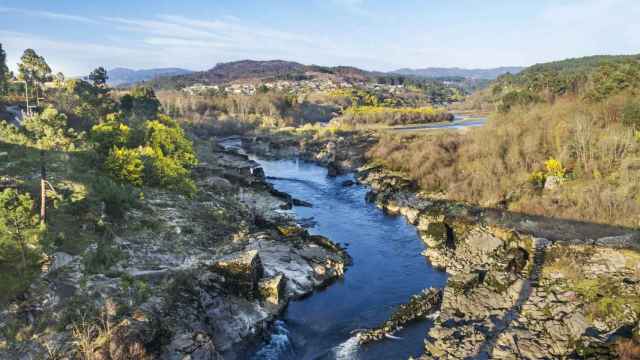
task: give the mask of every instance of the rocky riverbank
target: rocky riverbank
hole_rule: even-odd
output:
[[[244,155],[222,149],[206,141],[198,144],[200,164],[194,171],[199,190],[193,199],[163,190],[145,189],[144,199],[119,222],[104,219],[102,238],[77,257],[62,253],[53,254],[39,279],[33,283],[29,291],[0,311],[0,358],[101,359],[241,359],[252,346],[266,336],[273,321],[291,299],[305,295],[343,275],[350,258],[344,250],[326,238],[310,235],[296,223],[290,211],[291,198],[277,192],[266,182],[259,166]]]
[[[324,139],[257,137],[245,139],[243,143],[253,151],[269,156],[296,156],[328,166],[330,175],[358,168],[358,181],[372,188],[367,198],[389,213],[402,215],[417,228],[427,248],[423,253],[432,264],[445,270],[451,275],[438,305],[412,315],[408,305],[399,309],[403,319],[439,315],[427,336],[423,359],[501,358],[505,359],[582,358],[604,359],[620,357],[638,347],[640,310],[640,301],[636,295],[640,289],[640,236],[637,230],[590,223],[507,212],[499,209],[488,209],[449,201],[441,196],[422,193],[410,179],[379,166],[364,166],[366,149],[376,140],[373,134]],[[363,343],[385,338],[402,325],[394,317],[378,328],[361,333]]]
[[[554,219],[532,218],[519,214],[502,213],[498,210],[487,210],[434,198],[417,192],[415,186],[401,175],[376,167],[362,168],[357,179],[371,188],[368,199],[387,211],[405,216],[409,222],[415,225],[427,247],[424,254],[434,265],[446,270],[451,276],[443,293],[439,316],[427,335],[424,359],[462,359],[472,357],[504,359],[523,358],[530,359],[553,358],[617,358],[632,339],[639,337],[640,302],[636,295],[640,289],[640,255],[637,251],[640,237],[637,231],[594,224],[584,224]]]
[[[354,171],[366,163],[365,155],[367,151],[377,141],[375,132],[355,132],[347,134],[323,137],[303,135],[297,136],[291,136],[276,134],[266,134],[242,138],[243,148],[252,153],[268,158],[276,158],[280,159],[297,157],[303,160],[317,163],[327,167],[329,176],[333,176],[347,172]]]

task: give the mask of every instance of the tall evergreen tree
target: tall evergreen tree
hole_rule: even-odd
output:
[[[92,82],[94,86],[102,88],[105,87],[108,79],[107,71],[102,67],[98,67],[91,72],[88,77]]]
[[[33,49],[26,49],[21,57],[21,61],[18,65],[19,69],[19,76],[26,82],[31,85],[33,89],[35,89],[36,100],[37,104],[39,100],[38,92],[40,85],[47,80],[51,73],[51,69],[44,58],[36,53]]]
[[[8,81],[10,77],[10,72],[6,64],[6,53],[3,49],[1,43],[0,45],[0,95],[2,95],[6,94],[7,87]]]

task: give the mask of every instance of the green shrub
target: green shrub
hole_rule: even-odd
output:
[[[139,191],[129,185],[115,182],[107,177],[99,177],[92,183],[92,189],[97,199],[105,204],[105,211],[107,215],[113,218],[120,219],[125,215],[126,211],[135,206],[139,197]]]
[[[115,179],[132,184],[136,186],[143,186],[144,162],[143,164],[141,153],[139,149],[132,149],[113,147],[109,153],[105,161],[105,168]]]
[[[101,156],[104,157],[108,156],[109,152],[115,147],[123,147],[129,142],[130,129],[127,125],[117,120],[116,114],[112,114],[107,122],[93,126],[90,135],[90,139],[95,145],[96,152]]]
[[[151,185],[164,187],[181,191],[190,194],[195,193],[195,184],[189,176],[190,172],[176,158],[164,156],[161,152],[147,151],[145,154],[145,182]]]

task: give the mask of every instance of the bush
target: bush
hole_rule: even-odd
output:
[[[141,154],[140,149],[132,149],[113,147],[107,157],[104,164],[105,168],[115,179],[132,184],[136,186],[143,186],[144,165]]]
[[[75,149],[82,136],[78,134],[72,129],[68,127],[66,115],[59,113],[54,107],[47,107],[39,114],[30,117],[26,117],[23,123],[24,127],[34,143],[41,148],[47,149],[71,151]]]
[[[177,190],[190,194],[194,193],[196,189],[195,184],[189,177],[190,171],[177,159],[173,157],[164,156],[162,152],[146,148],[145,157],[145,182],[151,185],[159,186]]]
[[[545,163],[545,168],[547,172],[547,176],[555,176],[561,179],[565,177],[565,175],[566,171],[559,160],[553,158],[549,158]]]
[[[622,121],[624,125],[631,127],[636,130],[640,130],[640,100],[634,100],[626,102],[622,110]]]
[[[398,108],[378,106],[356,106],[347,109],[339,120],[344,123],[349,125],[370,124],[375,124],[398,125],[451,121],[454,117],[444,109],[438,109],[431,107],[407,108]]]
[[[195,191],[195,185],[190,178],[190,170],[197,162],[192,144],[176,121],[165,115],[158,115],[156,120],[146,121],[140,124],[133,131],[116,115],[112,115],[107,122],[93,127],[91,137],[97,151],[104,159],[104,167],[112,177],[124,183],[128,183],[136,186],[149,185],[166,187],[182,190],[188,193]]]
[[[107,177],[98,177],[91,186],[94,193],[97,199],[105,204],[105,211],[108,216],[117,219],[121,219],[129,209],[136,205],[139,195],[139,191],[126,184],[117,183]]]
[[[90,140],[94,143],[96,151],[101,157],[106,157],[111,150],[115,147],[121,147],[126,145],[129,141],[130,129],[127,125],[119,121],[117,114],[111,114],[106,122],[101,124],[96,125],[91,129]]]

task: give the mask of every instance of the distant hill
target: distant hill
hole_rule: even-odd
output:
[[[322,78],[331,79],[335,81],[366,81],[371,79],[375,76],[387,76],[383,73],[371,72],[353,67],[343,66],[330,67],[314,65],[306,65],[291,61],[277,60],[260,61],[256,60],[243,60],[231,62],[220,63],[209,70],[187,74],[168,77],[164,76],[149,81],[149,85],[158,88],[181,88],[198,83],[207,84],[222,84],[237,81],[292,80],[301,80]]]
[[[136,70],[125,68],[115,68],[108,71],[108,84],[112,86],[117,86],[127,84],[133,84],[154,79],[159,77],[183,75],[193,73],[193,71],[179,68],[160,68]]]
[[[416,69],[404,68],[390,72],[394,74],[413,76],[435,78],[460,77],[474,79],[483,79],[492,80],[503,74],[508,73],[516,74],[524,69],[524,67],[502,67],[487,69],[466,69],[454,67],[452,68],[447,68],[429,67],[431,68]]]
[[[536,64],[526,68],[519,74],[518,78],[524,78],[533,76],[536,74],[546,72],[556,72],[564,75],[582,73],[587,73],[595,69],[604,63],[617,63],[631,60],[640,61],[640,54],[636,54],[634,55],[598,55],[576,58],[571,58],[562,60]]]

